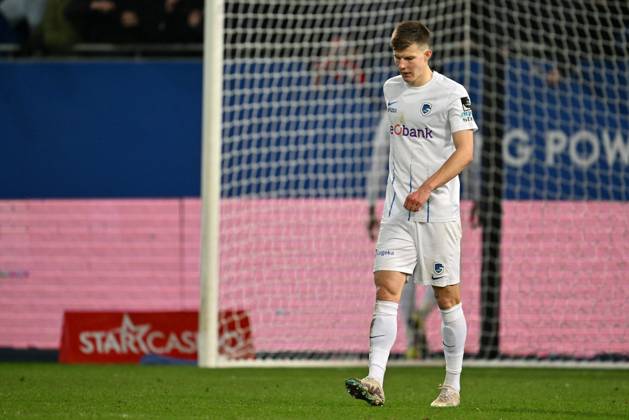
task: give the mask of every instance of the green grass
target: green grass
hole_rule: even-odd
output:
[[[249,368],[212,370],[178,366],[148,366],[114,365],[110,366],[66,365],[39,363],[0,363],[0,418],[132,418],[280,419],[284,418],[359,419],[576,419],[584,418],[629,419],[629,371],[613,370],[525,369],[493,368],[465,368],[462,380],[462,404],[459,408],[437,409],[429,407],[444,373],[441,368],[413,367],[389,367],[385,384],[386,402],[385,407],[371,407],[348,396],[343,387],[344,379],[350,376],[364,376],[365,369],[350,368],[302,369]]]

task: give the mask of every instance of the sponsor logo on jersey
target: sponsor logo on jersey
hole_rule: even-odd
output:
[[[461,97],[460,99],[462,106],[463,112],[461,112],[460,116],[462,121],[467,123],[468,122],[472,122],[474,121],[472,111],[471,102],[469,97]]]
[[[375,253],[377,257],[378,256],[392,256],[394,255],[394,251],[392,250],[387,250],[389,249],[382,250],[376,249]]]
[[[421,107],[421,114],[424,116],[426,116],[430,114],[432,110],[432,104],[431,104],[427,102],[425,103],[423,103]]]
[[[462,121],[465,122],[473,122],[473,115],[471,110],[467,110],[469,111],[463,111],[460,115]]]
[[[397,100],[394,101],[389,101],[387,104],[387,111],[392,113],[396,113],[398,112],[398,108],[391,106],[397,103]]]
[[[429,127],[421,128],[411,128],[403,124],[399,124],[390,125],[390,134],[400,136],[402,136],[419,139],[419,138],[428,139],[433,139],[433,132]]]

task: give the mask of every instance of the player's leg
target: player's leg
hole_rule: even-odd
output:
[[[362,399],[373,405],[384,405],[384,399],[383,383],[387,363],[391,349],[395,341],[397,332],[397,314],[398,306],[407,274],[393,271],[378,271],[373,274],[376,287],[376,301],[370,328],[369,372],[367,377],[362,379],[350,378],[345,383],[347,391],[355,398]]]
[[[377,271],[374,275],[374,279],[376,287],[376,302],[370,329],[369,377],[371,377],[383,384],[384,380],[384,375],[391,348],[394,344],[397,332],[397,315],[398,305],[406,278],[406,274],[393,271]]]
[[[439,398],[433,402],[433,406],[445,406],[458,405],[460,389],[460,377],[462,369],[465,342],[467,333],[467,326],[461,303],[460,289],[458,284],[441,287],[434,287],[436,300],[439,306],[442,318],[441,329],[446,367],[446,373],[442,388],[452,388],[441,392],[447,394],[443,398]]]
[[[442,318],[441,328],[442,340],[446,365],[446,372],[439,396],[430,404],[434,407],[449,407],[458,406],[460,402],[460,377],[462,369],[465,342],[467,333],[467,327],[461,303],[460,291],[459,284],[442,287],[434,287],[436,300],[439,306]]]
[[[417,254],[414,241],[414,235],[411,231],[412,225],[406,222],[390,221],[381,224],[374,265],[374,281],[376,288],[376,299],[370,329],[369,375],[363,379],[349,378],[345,384],[348,392],[356,398],[365,400],[372,405],[382,405],[384,401],[384,393],[382,387],[388,358],[397,334],[397,316],[398,306],[407,275],[413,273],[417,260]]]
[[[466,322],[461,303],[460,284],[460,250],[461,228],[459,222],[446,222],[444,223],[428,223],[421,226],[422,254],[423,267],[426,271],[423,276],[432,285],[436,301],[441,313],[441,332],[446,364],[446,375],[438,398],[432,402],[431,406],[438,407],[449,407],[459,405],[460,397],[460,380],[467,329]]]

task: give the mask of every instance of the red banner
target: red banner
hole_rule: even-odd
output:
[[[155,356],[180,360],[196,360],[197,352],[198,313],[194,311],[183,311],[179,312],[65,312],[59,357],[61,363],[138,363],[145,357]],[[230,359],[249,359],[255,357],[249,320],[247,313],[241,310],[220,311],[219,320],[219,354]]]

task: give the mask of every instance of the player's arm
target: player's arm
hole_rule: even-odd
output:
[[[473,129],[458,131],[452,134],[454,145],[456,150],[452,154],[436,172],[431,176],[415,191],[407,196],[404,205],[406,209],[414,212],[419,210],[427,201],[434,190],[445,184],[460,173],[473,159]]]

